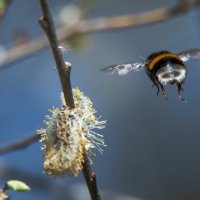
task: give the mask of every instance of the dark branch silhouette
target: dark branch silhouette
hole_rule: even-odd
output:
[[[13,151],[20,150],[21,150],[27,147],[35,142],[39,140],[39,135],[35,134],[33,134],[19,141],[15,142],[12,143],[4,146],[0,147],[0,155],[8,153]]]

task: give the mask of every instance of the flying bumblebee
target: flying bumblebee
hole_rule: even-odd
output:
[[[131,71],[139,71],[145,68],[146,74],[157,88],[157,95],[159,94],[160,88],[164,97],[167,101],[167,94],[165,90],[164,86],[168,84],[176,84],[178,89],[178,95],[180,99],[181,100],[185,101],[184,97],[182,95],[182,85],[186,77],[187,71],[185,64],[185,62],[190,61],[188,60],[200,58],[200,49],[192,49],[176,54],[172,53],[168,51],[161,51],[153,53],[150,55],[148,57],[145,61],[114,65],[107,67],[101,70],[112,74],[117,73],[120,75],[124,75],[130,72]]]

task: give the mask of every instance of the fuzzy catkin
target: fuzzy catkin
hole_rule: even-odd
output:
[[[104,152],[101,147],[105,146],[103,136],[97,133],[92,129],[101,129],[105,127],[106,121],[100,121],[95,115],[96,110],[93,107],[91,100],[87,97],[77,88],[73,89],[73,93],[75,108],[70,110],[65,104],[63,95],[61,95],[62,103],[63,104],[61,108],[55,108],[51,110],[52,115],[47,115],[44,122],[48,128],[39,130],[38,132],[41,136],[42,147],[44,156],[44,168],[46,172],[50,175],[59,176],[66,174],[77,176],[83,167],[84,153],[88,154],[90,156],[95,155],[93,149],[97,148],[100,153]]]

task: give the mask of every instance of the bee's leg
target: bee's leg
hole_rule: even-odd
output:
[[[157,89],[157,96],[158,96],[160,89],[159,90],[159,86],[155,81],[155,85]]]
[[[183,91],[181,83],[177,82],[178,94],[180,100],[185,101],[187,101],[185,99],[182,95],[182,91]]]
[[[156,77],[148,68],[147,66],[146,71],[146,72],[148,76],[153,83],[152,87],[154,87],[154,84],[156,86],[157,90],[157,97],[158,95],[160,90],[158,81]]]
[[[159,88],[159,84],[158,84],[156,79],[153,75],[149,74],[148,75],[149,77],[152,82],[153,82],[152,87],[154,87],[154,84],[156,86],[157,90],[157,96],[158,96],[160,89]]]
[[[157,89],[157,97],[159,93],[159,90],[160,92],[159,86],[155,80],[151,80],[153,81],[152,87],[152,89],[155,85]]]
[[[162,91],[163,96],[165,100],[168,100],[167,94],[163,85],[159,82],[160,87]]]

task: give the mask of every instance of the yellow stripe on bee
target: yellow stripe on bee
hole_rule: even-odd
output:
[[[161,54],[152,59],[149,64],[149,68],[151,71],[154,67],[161,59],[166,58],[174,58],[183,63],[183,62],[178,55],[169,53],[165,53]]]

